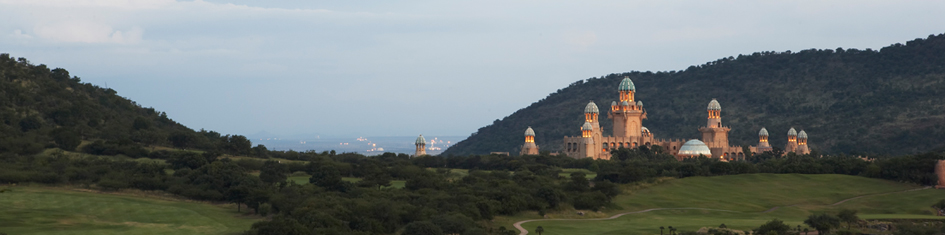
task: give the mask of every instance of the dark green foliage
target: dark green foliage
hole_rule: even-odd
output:
[[[536,143],[546,151],[561,151],[563,136],[580,136],[578,129],[583,122],[582,112],[586,104],[593,99],[602,110],[608,110],[611,101],[618,99],[617,86],[625,76],[632,79],[637,89],[636,97],[643,102],[649,118],[643,122],[659,138],[699,138],[698,126],[705,125],[706,105],[714,97],[722,104],[723,123],[732,128],[729,136],[732,145],[756,145],[758,129],[765,127],[771,132],[770,141],[774,147],[786,144],[786,132],[791,127],[806,130],[810,135],[810,146],[821,153],[880,154],[902,154],[922,152],[945,147],[945,89],[945,35],[941,34],[885,47],[878,51],[866,49],[806,50],[798,52],[762,52],[726,58],[678,71],[660,72],[629,72],[580,80],[473,133],[469,137],[446,150],[443,155],[484,154],[495,151],[519,152],[522,133],[529,125],[536,131]],[[600,124],[606,135],[612,135],[612,122],[602,112]]]
[[[818,214],[810,215],[804,222],[804,223],[818,231],[819,234],[827,234],[831,229],[839,227],[840,223],[840,219],[833,215],[824,213],[822,214]]]
[[[279,161],[270,160],[264,162],[261,169],[259,177],[262,182],[268,183],[272,184],[286,181],[289,173],[289,170],[287,166],[278,162]]]
[[[75,132],[65,128],[57,128],[50,133],[50,136],[60,149],[71,151],[75,150],[81,143],[81,136],[76,133]]]
[[[429,221],[418,221],[410,223],[406,226],[403,233],[405,234],[420,235],[442,235],[443,231],[437,226],[433,223]]]
[[[785,224],[780,219],[774,219],[762,225],[754,230],[753,234],[768,234],[787,235],[790,229],[789,225]]]
[[[856,210],[848,209],[842,209],[838,212],[837,216],[841,222],[843,222],[847,224],[847,229],[851,228],[852,224],[856,223],[859,221],[859,217],[857,216],[857,212]]]

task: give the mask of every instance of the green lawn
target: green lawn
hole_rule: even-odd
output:
[[[842,208],[857,209],[863,219],[892,218],[910,218],[923,219],[936,218],[928,207],[945,197],[945,190],[930,189],[904,192],[921,186],[846,175],[752,174],[744,175],[709,177],[696,177],[670,180],[648,187],[630,192],[615,198],[614,203],[622,209],[612,209],[579,217],[571,211],[549,215],[553,218],[569,218],[606,217],[624,212],[637,211],[654,208],[709,208],[729,211],[690,209],[660,210],[623,216],[613,220],[585,221],[570,220],[560,221],[539,221],[526,223],[522,226],[531,231],[538,226],[543,226],[547,235],[562,234],[659,234],[658,226],[673,226],[681,230],[696,230],[702,227],[716,227],[723,223],[730,228],[744,230],[755,228],[767,221],[777,218],[792,226],[803,225],[802,221],[811,213],[834,212]],[[504,224],[527,219],[537,219],[537,215],[527,213],[514,217],[504,218],[498,222]],[[831,204],[858,196],[864,196],[836,205]]]
[[[91,192],[80,192],[67,189],[30,186],[13,186],[9,192],[0,194],[0,232],[11,234],[229,234],[237,234],[248,229],[258,218],[236,214],[236,207],[214,205],[205,203],[146,198],[140,196],[107,194]]]

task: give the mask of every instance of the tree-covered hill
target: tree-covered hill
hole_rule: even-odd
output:
[[[48,148],[56,147],[67,150],[73,150],[84,140],[94,142],[83,150],[90,153],[107,155],[122,154],[137,157],[147,155],[146,146],[170,146],[196,148],[208,150],[225,150],[237,143],[239,151],[229,151],[248,153],[251,143],[242,136],[222,136],[218,133],[210,131],[196,132],[168,118],[166,114],[140,105],[117,94],[115,90],[84,83],[63,68],[49,69],[45,64],[33,65],[24,58],[14,58],[7,54],[0,54],[0,153],[33,154]]]
[[[809,132],[811,148],[822,153],[867,153],[900,155],[945,147],[945,33],[901,44],[897,43],[879,50],[835,49],[813,49],[796,52],[762,52],[725,58],[680,71],[658,72],[630,72],[578,81],[490,125],[481,128],[467,139],[456,144],[442,154],[449,155],[482,154],[497,151],[518,153],[524,138],[523,131],[531,125],[536,133],[536,141],[542,150],[561,151],[562,136],[579,136],[584,104],[593,99],[603,111],[609,110],[610,102],[618,99],[617,87],[622,77],[629,76],[637,87],[637,100],[642,100],[649,117],[643,123],[659,138],[701,138],[697,128],[705,124],[707,103],[714,97],[721,103],[723,125],[731,127],[730,142],[734,145],[756,145],[758,129],[765,126],[771,133],[770,141],[774,147],[784,147],[788,128],[792,127]],[[611,122],[602,112],[601,124],[606,137],[612,134]]]

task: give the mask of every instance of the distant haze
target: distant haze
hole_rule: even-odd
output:
[[[33,63],[64,68],[87,82],[108,87],[146,107],[153,107],[189,127],[260,138],[266,136],[310,136],[354,138],[361,136],[465,136],[578,80],[617,72],[678,70],[724,57],[763,51],[796,51],[812,48],[874,48],[945,32],[945,1],[470,1],[299,1],[47,0],[0,0],[0,52],[30,59]]]

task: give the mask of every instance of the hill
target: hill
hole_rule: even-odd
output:
[[[731,127],[730,143],[734,145],[755,145],[759,128],[766,127],[771,133],[770,141],[774,147],[782,147],[786,142],[786,132],[791,126],[809,132],[811,149],[824,153],[908,154],[945,147],[945,73],[945,33],[901,44],[897,43],[879,50],[837,49],[813,49],[796,52],[761,52],[725,58],[679,71],[659,72],[629,72],[579,80],[512,114],[478,130],[443,153],[449,155],[486,154],[493,151],[518,152],[523,140],[523,132],[529,125],[536,131],[536,143],[544,150],[560,152],[563,136],[580,136],[579,128],[583,122],[582,113],[586,102],[593,100],[605,111],[617,96],[617,86],[623,77],[631,77],[637,88],[636,100],[642,100],[649,117],[643,123],[659,138],[701,138],[697,128],[705,125],[707,103],[714,97],[721,103],[723,124]],[[611,135],[612,124],[608,118],[602,118],[601,124],[605,135]]]
[[[656,208],[706,208],[702,209],[669,209],[624,215],[615,219],[592,221],[587,220],[553,221],[539,221],[524,223],[523,227],[533,232],[537,226],[542,226],[547,234],[657,234],[660,226],[672,226],[682,231],[695,231],[702,227],[716,227],[723,223],[732,229],[745,230],[754,229],[766,222],[778,218],[793,227],[799,225],[806,227],[802,222],[809,214],[825,212],[835,213],[841,209],[857,209],[863,219],[909,218],[934,218],[934,210],[930,206],[945,196],[945,191],[930,189],[923,190],[917,185],[898,183],[891,181],[844,175],[762,174],[738,175],[674,179],[618,196],[613,201],[624,209],[599,215],[605,217],[624,212],[640,211]],[[550,218],[581,218],[570,213],[565,215],[553,214]]]
[[[111,155],[120,154],[141,158],[149,153],[145,146],[161,146],[215,150],[228,153],[249,154],[251,142],[242,136],[221,136],[218,132],[206,131],[197,132],[172,120],[164,113],[149,107],[144,107],[129,99],[119,96],[115,90],[81,82],[80,77],[72,76],[63,68],[50,69],[44,64],[34,65],[24,58],[14,58],[7,54],[0,54],[0,153],[12,153],[26,155],[38,153],[44,149],[55,147],[72,151],[84,141],[92,143],[82,151],[97,154]]]

